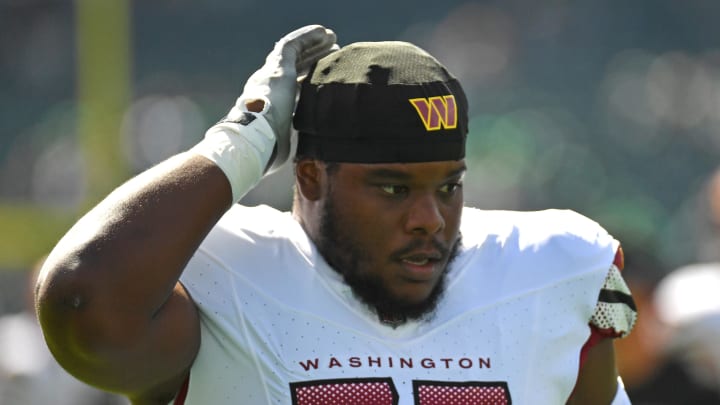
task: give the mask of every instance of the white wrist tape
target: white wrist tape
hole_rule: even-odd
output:
[[[232,188],[233,203],[237,202],[261,180],[266,166],[271,157],[275,142],[275,136],[272,129],[262,114],[250,112],[243,112],[239,114],[232,114],[233,120],[227,119],[211,127],[206,133],[204,139],[192,148],[191,152],[201,155],[215,163],[224,173],[228,179]]]

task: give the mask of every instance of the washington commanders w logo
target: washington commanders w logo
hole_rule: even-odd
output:
[[[409,99],[410,103],[414,106],[420,117],[427,131],[431,131],[440,130],[441,128],[448,129],[456,128],[457,124],[457,111],[455,99],[453,95],[447,95],[443,96],[436,96],[428,98],[419,98]]]

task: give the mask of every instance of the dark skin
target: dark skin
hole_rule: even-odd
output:
[[[164,404],[172,399],[187,376],[200,344],[200,327],[198,311],[178,279],[187,262],[209,231],[231,205],[231,188],[220,168],[204,158],[188,154],[181,154],[133,178],[112,193],[71,228],[48,257],[37,285],[36,307],[49,347],[63,367],[80,379],[98,387],[127,395],[134,404]],[[373,260],[381,264],[383,272],[378,274],[397,298],[412,301],[423,300],[435,283],[437,270],[443,263],[426,263],[422,253],[396,258],[392,253],[414,239],[427,240],[431,234],[445,244],[457,237],[462,194],[451,190],[462,174],[463,162],[442,162],[407,165],[381,165],[389,171],[378,174],[376,165],[341,164],[336,173],[329,177],[322,162],[302,159],[296,166],[297,199],[293,213],[312,238],[317,237],[319,217],[324,200],[332,195],[349,225],[356,228],[355,239],[373,252]],[[612,342],[607,340],[590,350],[585,367],[581,370],[574,396],[568,403],[609,404],[615,392],[616,385]],[[385,235],[382,244],[373,242],[380,232]],[[421,250],[433,257],[432,250],[425,245]]]
[[[465,171],[464,162],[458,161],[399,164],[343,164],[329,178],[322,164],[307,159],[297,164],[299,190],[302,197],[296,210],[296,216],[314,241],[322,241],[322,230],[317,228],[325,201],[332,199],[338,228],[354,230],[337,236],[354,249],[364,253],[358,257],[343,257],[341,244],[336,240],[330,241],[326,250],[341,250],[340,254],[325,252],[326,256],[338,256],[332,263],[344,270],[354,265],[358,267],[354,272],[377,278],[392,297],[399,301],[416,304],[425,300],[437,283],[448,262],[448,252],[458,236],[463,200],[461,178]],[[326,245],[320,242],[321,249]]]

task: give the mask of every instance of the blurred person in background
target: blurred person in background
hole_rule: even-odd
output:
[[[639,315],[632,334],[616,343],[618,369],[623,378],[627,392],[635,405],[703,405],[720,404],[717,376],[720,364],[720,265],[713,264],[688,266],[669,273],[659,259],[647,249],[626,246],[627,256],[626,269],[624,276],[633,293]]]
[[[125,398],[96,389],[78,380],[65,371],[55,360],[46,345],[34,310],[34,289],[37,276],[43,261],[42,258],[33,269],[27,272],[26,310],[0,317],[0,405],[119,405],[129,403]]]
[[[638,309],[642,314],[637,321],[633,334],[616,345],[618,353],[618,367],[626,385],[626,389],[636,405],[720,404],[720,167],[703,182],[697,194],[688,199],[678,218],[679,242],[685,245],[693,263],[681,266],[670,271],[647,249],[629,250],[627,268],[624,275],[633,293]]]
[[[667,343],[663,349],[669,366],[659,372],[653,383],[656,388],[657,400],[664,404],[720,404],[720,262],[710,262],[686,265],[672,271],[660,281],[653,299],[658,318],[668,329]]]
[[[126,395],[136,404],[268,404],[386,404],[449,403],[621,405],[630,403],[615,370],[614,339],[629,334],[635,319],[634,303],[620,272],[624,263],[620,243],[597,223],[575,212],[560,210],[529,212],[495,211],[465,207],[463,191],[468,113],[467,98],[458,80],[434,57],[408,42],[359,42],[338,49],[334,32],[321,26],[306,26],[278,40],[262,68],[252,74],[228,116],[208,130],[202,142],[135,177],[114,191],[74,225],[49,255],[38,282],[37,309],[48,345],[59,362],[83,380]],[[289,160],[292,122],[299,132],[295,163],[295,199],[292,212],[235,204],[267,174]],[[308,72],[297,99],[298,79]]]

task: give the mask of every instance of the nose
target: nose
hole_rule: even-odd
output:
[[[445,227],[445,220],[442,214],[439,203],[434,195],[429,193],[418,196],[411,201],[407,214],[405,224],[406,231],[410,233],[433,234],[440,232]]]

